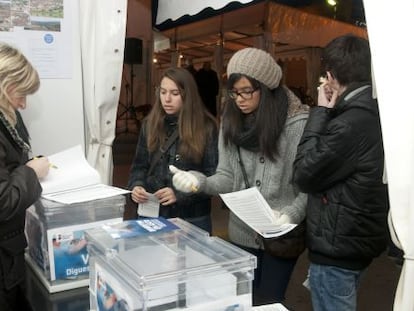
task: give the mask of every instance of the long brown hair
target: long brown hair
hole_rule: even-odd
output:
[[[212,135],[217,129],[217,124],[215,119],[206,109],[199,95],[196,83],[193,77],[188,70],[181,68],[169,68],[164,73],[160,79],[168,78],[175,82],[181,95],[183,104],[181,109],[178,114],[178,127],[180,144],[177,151],[185,158],[191,159],[198,163],[201,162],[208,137]],[[149,151],[153,152],[157,150],[165,140],[167,135],[164,124],[164,119],[167,115],[162,106],[159,94],[159,89],[156,90],[156,100],[147,119],[146,125]]]

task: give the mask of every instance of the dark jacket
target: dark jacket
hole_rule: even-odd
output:
[[[139,136],[135,157],[133,161],[128,184],[128,189],[132,190],[136,186],[141,186],[145,188],[147,192],[152,193],[162,188],[167,187],[174,188],[172,184],[172,175],[169,170],[169,165],[173,165],[182,170],[194,170],[202,172],[209,176],[215,173],[218,160],[218,153],[217,149],[218,142],[217,131],[207,140],[203,160],[199,164],[187,159],[182,155],[177,152],[179,143],[179,139],[172,145],[155,166],[151,175],[147,175],[154,153],[149,153],[147,142],[146,123],[144,123]],[[168,206],[164,206],[160,205],[160,216],[168,218],[173,217],[190,218],[210,215],[211,201],[210,196],[202,193],[192,194],[175,191],[177,200],[175,204]],[[166,120],[165,125],[167,129],[167,133],[170,135],[177,126],[176,121],[170,121]]]
[[[381,130],[377,102],[372,97],[371,86],[351,85],[339,99],[334,108],[316,107],[312,109],[299,146],[294,166],[294,181],[302,191],[309,194],[307,208],[307,241],[310,261],[317,264],[337,266],[343,268],[357,270],[365,268],[378,255],[385,250],[387,243],[387,214],[388,210],[387,189],[383,181],[384,157]]]
[[[215,116],[217,115],[217,109],[216,104],[217,106],[216,98],[219,92],[219,80],[216,71],[211,69],[207,70],[208,69],[201,68],[195,73],[195,78],[200,96],[202,99],[204,104],[211,114]]]
[[[40,197],[42,189],[34,170],[24,164],[27,160],[27,155],[7,128],[8,125],[3,116],[0,120],[0,288],[4,288],[9,289],[24,280],[25,275],[24,250],[27,245],[24,232],[26,209],[29,207]]]

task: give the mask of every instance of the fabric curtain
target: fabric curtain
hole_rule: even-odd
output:
[[[80,1],[80,20],[81,50],[83,85],[83,96],[86,121],[86,152],[88,161],[100,174],[102,183],[112,184],[113,163],[112,156],[112,144],[115,137],[116,117],[122,76],[127,10],[127,0],[106,1],[96,0]]]
[[[192,1],[184,0],[158,0],[158,7],[156,19],[156,23],[157,25],[169,19],[173,20],[173,21],[187,14],[190,15],[194,15],[198,13],[204,9],[210,7],[216,10],[220,9],[224,7],[229,3],[235,1],[229,0],[211,0],[207,1],[203,0],[190,0]],[[237,2],[244,3],[248,3],[253,0],[240,0]]]
[[[414,6],[412,0],[401,0],[393,6],[387,1],[364,0],[364,5],[372,55],[373,68],[380,110],[380,114],[384,140],[386,163],[386,170],[389,187],[390,201],[390,228],[394,242],[401,247],[405,254],[404,261],[394,301],[394,311],[414,310],[414,297],[413,293],[414,285],[414,245],[413,241],[414,231],[414,123],[412,92],[412,73],[414,69],[414,39],[411,33],[414,28]]]

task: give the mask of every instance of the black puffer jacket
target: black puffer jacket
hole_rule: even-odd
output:
[[[371,96],[372,90],[369,85],[351,85],[338,100],[335,108],[316,107],[312,109],[300,144],[294,165],[294,181],[302,191],[309,194],[307,208],[307,242],[310,261],[317,264],[330,265],[348,269],[363,269],[386,248],[387,240],[387,220],[388,204],[387,189],[383,182],[384,154],[377,102]]]

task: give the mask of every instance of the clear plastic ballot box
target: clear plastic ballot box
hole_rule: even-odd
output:
[[[74,204],[62,204],[45,200],[40,201],[26,211],[26,225],[25,229],[28,245],[26,252],[26,262],[49,292],[53,293],[75,288],[89,286],[89,257],[84,236],[84,231],[107,222],[122,221],[122,215],[125,203],[124,195],[109,198]]]
[[[151,219],[124,221],[122,227],[110,228],[103,226],[84,231],[90,256],[90,304],[91,310],[147,310],[175,310],[242,311],[252,310],[252,282],[256,265],[256,257],[217,237],[212,237],[206,232],[178,218],[171,219],[156,218]],[[147,230],[141,230],[143,226]]]

